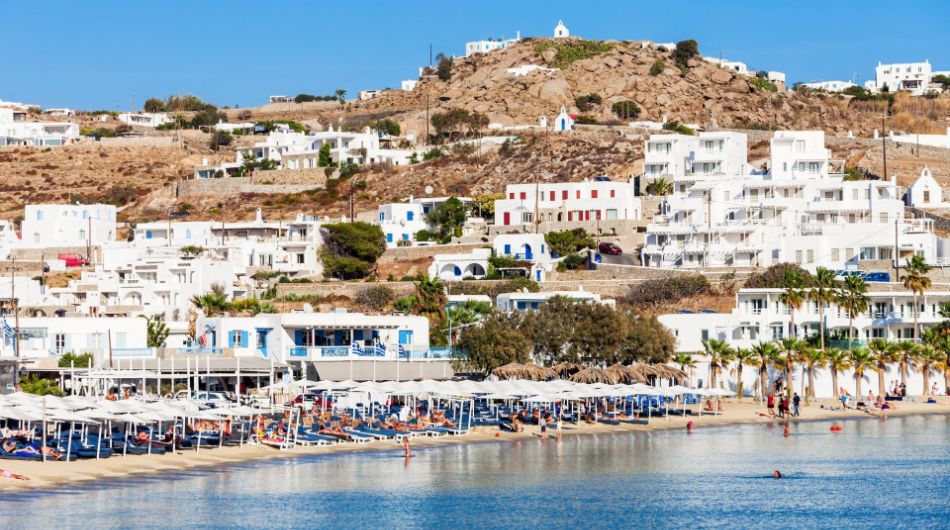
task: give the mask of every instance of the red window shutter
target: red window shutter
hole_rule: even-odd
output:
[[[572,211],[568,211],[568,220],[569,222],[573,220],[573,218]]]
[[[579,199],[581,198],[581,192],[580,190],[576,190],[576,198]]]
[[[569,191],[566,190],[562,191],[562,198],[563,200],[567,200],[568,198],[568,192]]]
[[[515,194],[513,192],[509,194],[509,199],[513,199],[515,198]]]
[[[615,198],[615,190],[610,190],[610,196],[611,198]]]
[[[598,198],[598,190],[592,190],[591,193],[591,198],[594,199]]]
[[[504,215],[504,225],[510,225],[510,212],[505,212]]]
[[[555,193],[554,191],[550,191],[549,197],[550,195],[550,201],[554,201],[556,200]]]
[[[520,192],[520,198],[521,200],[525,200],[526,198],[526,192]]]
[[[598,210],[596,212],[596,218],[597,220],[601,220],[601,212],[602,211]]]

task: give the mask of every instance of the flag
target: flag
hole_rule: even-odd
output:
[[[398,353],[399,357],[408,359],[409,357],[409,353],[405,348],[403,344],[399,344],[398,347]]]
[[[351,344],[350,351],[351,355],[355,355],[360,356],[364,354],[363,348],[360,346],[358,342],[354,340]]]
[[[375,355],[378,356],[382,357],[386,355],[386,348],[384,344],[380,342],[377,337],[375,341]]]
[[[5,313],[2,318],[2,323],[3,333],[4,337],[12,339],[15,335],[13,328],[9,324],[6,318]]]

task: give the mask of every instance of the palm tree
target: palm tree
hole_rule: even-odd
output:
[[[848,348],[853,349],[853,322],[856,317],[867,311],[871,300],[867,294],[867,284],[863,278],[856,276],[848,276],[845,280],[842,288],[838,294],[836,303],[847,312],[849,318],[848,339]]]
[[[672,182],[662,177],[658,177],[647,184],[646,189],[647,193],[656,196],[661,196],[672,195],[674,188]]]
[[[819,326],[820,348],[823,352],[825,348],[825,320],[824,318],[826,305],[835,302],[837,298],[838,286],[835,277],[835,273],[829,269],[822,267],[817,267],[814,279],[814,286],[808,292],[808,298],[818,304],[820,322]]]
[[[810,399],[815,397],[815,374],[816,368],[820,368],[824,366],[825,362],[825,352],[820,349],[812,348],[806,348],[801,352],[800,357],[801,361],[805,366],[808,376],[808,387],[805,393],[805,400],[807,405],[810,401]]]
[[[927,275],[931,268],[926,262],[922,256],[915,255],[905,261],[906,274],[903,281],[903,285],[908,289],[912,291],[914,304],[913,312],[914,322],[914,338],[920,338],[919,321],[919,312],[918,297],[923,296],[925,290],[930,288],[932,284],[931,280]]]
[[[825,351],[824,361],[829,368],[831,374],[835,400],[840,397],[838,382],[838,374],[848,369],[852,366],[850,358],[846,352],[838,348],[831,348]]]
[[[206,317],[210,317],[215,316],[227,310],[229,306],[226,295],[211,291],[202,295],[196,295],[192,297],[191,302],[194,306],[202,310]]]
[[[695,368],[696,362],[692,354],[688,353],[678,353],[673,357],[672,361],[680,366],[680,369],[688,374],[689,374],[688,368]]]
[[[705,352],[709,357],[710,361],[710,388],[716,388],[717,386],[719,372],[732,356],[733,350],[725,341],[717,339],[702,340],[702,342]]]
[[[881,338],[871,340],[868,344],[868,348],[874,360],[874,370],[878,373],[879,395],[886,395],[886,383],[885,379],[887,366],[897,360],[899,345],[889,342],[885,339]]]
[[[908,369],[914,362],[918,346],[918,344],[910,340],[904,340],[897,344],[895,356],[899,367],[901,382],[906,388]]]
[[[916,369],[921,372],[923,385],[922,395],[928,394],[930,385],[930,374],[941,361],[940,355],[932,344],[921,344],[916,359]]]
[[[942,336],[934,345],[939,355],[939,361],[935,366],[935,368],[943,372],[944,378],[944,393],[950,393],[950,337]]]
[[[778,346],[782,354],[781,364],[783,368],[784,376],[786,384],[787,396],[791,401],[792,385],[792,375],[794,371],[794,365],[796,360],[800,354],[807,346],[805,342],[796,338],[784,338],[779,341]]]
[[[790,317],[790,331],[789,335],[794,338],[798,336],[795,320],[795,312],[801,308],[806,299],[806,293],[802,289],[805,283],[802,273],[794,269],[786,270],[784,277],[785,283],[785,291],[779,296],[779,300],[789,309]]]
[[[740,348],[733,351],[732,360],[736,361],[737,398],[740,402],[743,395],[743,367],[747,364],[752,365],[755,361],[755,355],[750,349]]]
[[[849,355],[850,360],[853,369],[856,382],[856,395],[859,399],[862,394],[862,383],[865,372],[869,367],[873,367],[875,359],[871,352],[864,348],[850,350]]]
[[[761,399],[765,400],[768,385],[767,376],[768,367],[778,359],[780,354],[779,350],[774,343],[768,342],[760,342],[752,347],[753,358],[748,365],[758,367],[760,392],[761,392]]]

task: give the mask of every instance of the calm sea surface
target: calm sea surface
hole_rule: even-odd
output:
[[[781,426],[752,425],[667,432],[566,437],[560,444],[550,440],[474,444],[414,450],[414,458],[407,465],[399,451],[305,457],[136,479],[125,479],[54,491],[0,496],[0,528],[361,528],[633,528],[746,527],[795,528],[950,528],[950,418],[941,416],[842,421],[843,432],[831,433],[828,421],[791,425],[791,436],[785,437]],[[770,477],[774,468],[788,476],[778,481]]]

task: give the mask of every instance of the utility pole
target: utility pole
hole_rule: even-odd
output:
[[[429,60],[428,65],[430,69],[432,65],[433,55],[433,48],[431,42],[429,45]]]
[[[899,217],[895,219],[894,244],[894,258],[895,280],[896,282],[900,282],[900,270],[899,263],[900,265],[899,246]]]
[[[425,143],[422,145],[427,145],[430,140],[430,132],[429,128],[430,124],[429,109],[429,96],[427,92],[425,102],[425,108],[426,134]]]
[[[885,113],[882,117],[882,136],[881,134],[883,153],[883,169],[882,180],[886,180],[888,178],[887,171],[886,143],[887,132],[886,131],[886,110]]]

